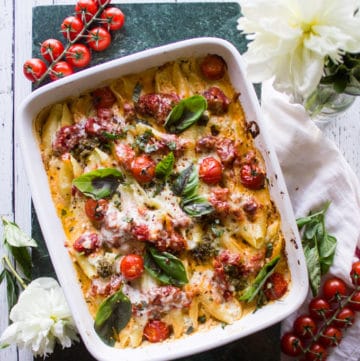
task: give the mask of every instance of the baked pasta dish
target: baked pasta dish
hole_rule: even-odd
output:
[[[253,143],[259,131],[256,121],[247,121],[236,92],[229,78],[226,62],[219,55],[209,54],[204,57],[179,59],[139,73],[123,76],[101,87],[43,109],[37,117],[35,126],[54,204],[66,235],[65,245],[74,263],[86,302],[93,318],[95,330],[105,343],[117,347],[137,347],[148,342],[161,342],[233,323],[252,311],[284,296],[289,288],[290,275],[285,254],[280,215],[271,198],[264,159]]]

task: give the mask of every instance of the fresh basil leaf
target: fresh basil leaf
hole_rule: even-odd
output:
[[[73,180],[73,185],[86,196],[96,199],[99,199],[111,197],[115,192],[119,184],[122,179],[122,173],[118,170],[114,168],[104,168],[102,169],[98,169],[81,175]]]
[[[268,278],[274,271],[274,270],[280,259],[280,256],[277,256],[269,262],[263,266],[263,267],[259,272],[256,277],[253,283],[245,289],[243,293],[239,298],[240,301],[251,302],[256,297]]]
[[[319,254],[320,258],[321,274],[323,275],[327,273],[329,269],[333,262],[334,257],[337,244],[337,239],[333,236],[332,236],[327,233],[326,233],[322,241],[319,245]]]
[[[201,196],[196,196],[192,198],[183,203],[182,204],[182,208],[184,212],[191,216],[195,217],[199,217],[212,213],[214,210],[213,206],[203,197]]]
[[[148,247],[146,254],[145,261],[145,267],[147,270],[150,269],[148,272],[154,276],[155,273],[157,279],[166,284],[171,284],[182,285],[187,283],[188,281],[185,268],[183,264],[180,259],[170,253],[166,252],[159,252],[156,248],[152,247]],[[158,267],[154,268],[154,263]]]
[[[172,189],[175,195],[179,196],[183,196],[184,191],[186,187],[190,177],[192,174],[194,170],[194,166],[195,165],[191,164],[181,172],[175,180],[173,184]],[[187,190],[188,192],[189,190],[189,186]]]
[[[175,162],[175,158],[173,152],[171,152],[166,156],[156,165],[155,172],[157,178],[164,179],[166,180],[170,175],[173,169],[174,164]]]
[[[320,260],[318,251],[317,247],[311,247],[307,245],[305,245],[303,249],[304,249],[304,253],[307,265],[309,281],[311,290],[313,295],[316,296],[318,292],[320,285],[321,277],[321,273]]]
[[[165,128],[171,133],[180,133],[188,128],[192,125],[201,117],[203,113],[207,108],[207,101],[203,96],[199,95],[195,95],[188,98],[182,100],[172,109],[167,118],[165,124]]]
[[[102,340],[108,345],[113,346],[115,342],[115,334],[117,334],[126,326],[130,319],[132,310],[131,303],[128,297],[123,294],[122,290],[120,290],[115,293],[104,300],[101,304],[96,314],[94,326],[95,330]]]
[[[35,240],[30,237],[18,227],[18,225],[10,221],[9,221],[3,217],[2,221],[4,228],[4,232],[3,237],[5,242],[6,241],[10,246],[15,247],[37,247],[37,244]]]

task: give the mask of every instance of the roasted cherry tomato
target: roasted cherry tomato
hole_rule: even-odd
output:
[[[327,353],[325,348],[320,344],[319,343],[315,343],[311,345],[309,350],[308,351],[305,356],[305,359],[308,361],[325,361],[327,357]]]
[[[102,87],[104,88],[99,88],[93,91],[92,93],[94,104],[96,108],[108,108],[112,106],[116,101],[116,98],[114,94],[109,87]]]
[[[74,250],[75,250],[80,253],[83,253],[87,255],[92,253],[93,252],[98,248],[100,244],[99,243],[98,235],[95,233],[86,232],[78,238],[75,241],[73,245]]]
[[[77,17],[84,22],[89,22],[96,13],[98,9],[98,5],[96,1],[94,0],[78,0],[75,6],[75,10],[76,14]]]
[[[200,66],[201,73],[203,74],[205,78],[212,80],[218,80],[222,78],[225,74],[226,68],[226,64],[222,57],[219,56],[214,54],[209,54],[201,61]]]
[[[215,184],[219,182],[222,178],[222,166],[220,162],[216,159],[212,157],[206,157],[201,161],[199,169],[199,176],[201,180],[208,184]]]
[[[56,80],[65,77],[74,73],[73,69],[71,65],[65,61],[61,61],[57,63],[56,63],[52,69],[49,75],[52,81]]]
[[[264,187],[265,179],[265,173],[255,164],[254,163],[250,164],[246,163],[241,166],[240,173],[240,180],[243,185],[248,188],[254,190],[258,190]]]
[[[36,58],[33,58],[26,61],[23,66],[23,72],[26,78],[32,81],[36,81],[46,72],[47,68],[47,67],[44,61],[40,59]]]
[[[118,30],[122,28],[125,22],[125,16],[122,11],[118,8],[114,7],[109,7],[104,9],[100,17],[102,20],[102,26],[108,30],[108,31],[112,30]]]
[[[133,149],[128,145],[123,143],[115,143],[114,149],[115,157],[119,162],[125,169],[129,170],[131,169],[131,165],[135,158],[135,153]]]
[[[350,274],[352,281],[354,285],[360,286],[360,261],[358,261],[352,264],[352,268]]]
[[[98,27],[91,29],[88,33],[88,38],[87,42],[88,44],[93,50],[98,51],[102,51],[109,47],[111,43],[111,36],[109,32],[105,29],[102,27]]]
[[[47,39],[41,44],[40,51],[43,58],[49,62],[51,62],[57,59],[63,53],[64,49],[63,43],[56,39]]]
[[[138,278],[143,274],[144,270],[144,261],[142,256],[135,254],[128,254],[122,258],[120,266],[120,270],[124,277],[128,280],[134,280]]]
[[[288,282],[287,282],[282,274],[277,272],[275,272],[271,275],[270,275],[265,284],[263,289],[264,289],[265,296],[266,296],[268,300],[275,300],[280,298],[287,292],[288,286]]]
[[[170,331],[168,326],[165,322],[158,320],[150,320],[146,325],[143,332],[145,337],[148,341],[153,343],[160,342],[168,338],[169,336]]]
[[[294,330],[295,334],[304,339],[311,338],[317,331],[317,327],[316,323],[310,316],[306,315],[302,315],[298,317],[297,317],[294,323]]]
[[[339,329],[330,325],[325,328],[321,333],[319,340],[322,345],[326,347],[333,347],[337,346],[340,342],[342,338],[342,331]]]
[[[308,307],[309,309],[310,316],[315,319],[319,320],[323,320],[328,317],[331,313],[331,307],[327,300],[323,299],[325,298],[316,297],[311,300]]]
[[[91,59],[91,53],[88,47],[83,44],[77,43],[72,45],[71,45],[65,55],[66,59],[67,62],[73,66],[81,68],[86,66],[90,63]]]
[[[360,311],[360,291],[356,291],[351,298],[349,305],[350,308],[354,311]]]
[[[333,325],[339,328],[346,328],[350,326],[354,323],[355,318],[355,314],[353,310],[349,307],[345,307],[340,310],[332,324]]]
[[[155,175],[156,164],[155,163],[150,157],[144,154],[137,157],[132,161],[131,166],[131,171],[134,177],[138,182],[142,183],[146,183],[152,181]]]
[[[294,356],[292,357],[298,356],[301,354],[304,346],[302,341],[298,336],[294,334],[289,332],[284,334],[281,339],[281,349],[283,353],[289,356]]]
[[[61,25],[61,31],[66,39],[71,40],[71,41],[75,39],[78,34],[83,30],[84,26],[83,22],[78,18],[74,16],[69,16],[64,19]]]
[[[89,219],[94,222],[98,222],[102,221],[104,217],[108,207],[108,201],[104,199],[101,199],[97,200],[90,198],[88,198],[85,203],[85,212]]]
[[[344,281],[337,277],[333,277],[326,280],[323,286],[323,294],[324,298],[330,301],[336,301],[340,298],[345,296],[347,292],[346,287],[346,285]]]

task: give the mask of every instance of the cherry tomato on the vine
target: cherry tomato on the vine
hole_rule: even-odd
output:
[[[327,300],[324,300],[326,299],[320,297],[316,297],[311,300],[308,306],[309,310],[309,313],[312,318],[319,320],[323,320],[331,314],[331,307]]]
[[[283,335],[281,339],[281,349],[283,353],[289,356],[297,356],[301,354],[304,347],[302,340],[296,335],[292,333],[288,332]]]
[[[98,222],[102,221],[105,215],[106,211],[108,207],[108,201],[104,199],[101,199],[97,200],[90,198],[88,198],[85,203],[85,212],[87,216],[90,220],[94,222]]]
[[[360,291],[356,291],[351,298],[351,299],[349,303],[349,307],[354,311],[360,311]]]
[[[64,19],[61,25],[61,31],[65,38],[71,41],[75,39],[78,34],[83,30],[84,26],[83,22],[78,18],[74,16],[69,16]]]
[[[310,338],[317,333],[317,326],[315,322],[310,316],[306,315],[302,315],[298,317],[297,318],[294,323],[294,330],[295,334],[302,338]]]
[[[203,159],[202,158],[199,169],[199,176],[201,180],[208,184],[215,184],[219,182],[222,178],[222,166],[220,162],[216,159],[213,157],[207,157]]]
[[[337,346],[340,342],[342,338],[342,331],[339,329],[335,327],[330,325],[325,328],[321,333],[319,340],[322,345],[326,347],[333,347]]]
[[[71,45],[65,55],[66,59],[66,61],[72,65],[73,66],[81,68],[86,66],[90,63],[91,59],[91,53],[89,48],[83,44],[78,43],[74,43],[76,44]]]
[[[101,5],[105,5],[106,3],[106,5],[110,4],[111,0],[97,0],[97,2],[101,7]]]
[[[73,74],[73,69],[71,65],[65,61],[61,61],[57,63],[56,63],[52,69],[49,75],[51,79],[53,81],[67,76]]]
[[[326,350],[321,344],[317,343],[313,343],[310,347],[307,353],[306,352],[305,359],[308,361],[325,361],[327,357],[327,353]]]
[[[43,58],[49,62],[51,62],[57,59],[62,54],[64,50],[64,46],[61,41],[60,41],[56,39],[47,39],[41,44],[40,51]]]
[[[113,30],[118,30],[122,28],[125,22],[125,16],[122,11],[118,8],[114,7],[109,7],[104,9],[100,17],[102,20],[102,26],[106,28],[108,31]]]
[[[154,161],[148,156],[144,154],[137,157],[132,161],[131,166],[131,171],[135,179],[140,183],[145,183],[149,182],[154,179],[156,166]]]
[[[158,320],[150,320],[146,325],[143,332],[145,337],[148,341],[153,343],[160,342],[168,338],[169,336],[170,331],[168,326],[165,322]]]
[[[105,29],[102,27],[98,27],[91,29],[88,34],[87,44],[94,50],[97,51],[102,51],[109,47],[111,43],[111,36],[109,32]]]
[[[352,281],[355,286],[360,286],[360,261],[358,261],[352,264],[352,268],[350,274]]]
[[[324,282],[323,289],[323,294],[324,298],[330,301],[337,301],[342,297],[346,295],[347,291],[346,285],[344,281],[337,277],[332,277],[328,279]]]
[[[350,326],[354,323],[355,318],[355,314],[353,310],[349,307],[345,307],[340,310],[332,324],[337,327],[342,328],[346,328]]]
[[[124,277],[128,280],[134,280],[138,278],[143,274],[144,270],[144,261],[142,256],[135,254],[129,254],[125,256],[124,256],[121,262],[120,266],[120,270]]]
[[[76,15],[81,21],[85,22],[89,22],[94,15],[95,15],[98,10],[98,3],[94,0],[78,0],[75,6],[75,9]]]
[[[39,80],[40,77],[46,72],[47,68],[47,66],[43,60],[37,58],[33,58],[26,61],[23,66],[23,72],[27,79],[31,80],[33,82]]]

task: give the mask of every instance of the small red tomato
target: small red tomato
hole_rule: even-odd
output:
[[[83,253],[87,255],[90,254],[95,251],[99,246],[99,242],[98,235],[95,233],[86,232],[76,239],[73,245],[74,250],[78,252]]]
[[[116,143],[114,147],[114,155],[115,157],[118,161],[125,169],[129,170],[131,169],[131,165],[135,158],[135,153],[133,149],[128,145],[124,143]]]
[[[327,354],[326,350],[321,344],[315,343],[311,345],[309,350],[308,351],[305,356],[305,359],[308,361],[325,361],[327,358]]]
[[[199,171],[199,176],[201,180],[208,184],[217,184],[222,178],[222,166],[220,162],[216,159],[212,157],[207,157],[202,160],[200,164]]]
[[[302,315],[298,317],[297,317],[294,323],[294,330],[295,334],[302,338],[306,338],[304,339],[311,338],[317,331],[317,326],[315,322],[310,316],[306,315]]]
[[[65,61],[61,61],[57,63],[56,63],[52,69],[49,75],[51,79],[51,80],[55,81],[56,80],[72,74],[74,72],[70,64]]]
[[[98,222],[102,221],[104,217],[108,207],[108,201],[104,199],[101,199],[97,200],[90,198],[88,198],[85,203],[85,212],[87,216],[90,220],[94,222]]]
[[[266,296],[268,300],[276,300],[282,297],[286,292],[288,288],[288,282],[287,282],[282,274],[277,272],[274,272],[267,280],[263,288],[264,290],[265,296]]]
[[[330,325],[325,328],[321,333],[319,340],[322,345],[326,347],[333,347],[337,346],[340,342],[342,338],[342,334],[341,330],[337,328]]]
[[[32,81],[33,82],[39,80],[43,74],[47,71],[47,67],[44,61],[40,59],[36,58],[33,58],[26,61],[23,66],[23,72],[26,78]]]
[[[109,47],[111,43],[111,36],[109,32],[105,29],[102,27],[97,27],[95,28],[90,30],[88,34],[88,38],[87,42],[88,44],[93,50],[98,51],[102,51]]]
[[[123,26],[125,22],[125,16],[122,11],[118,8],[114,7],[108,7],[110,8],[105,8],[100,17],[102,20],[102,26],[108,30],[108,31],[112,30],[112,31],[121,29]]]
[[[55,39],[47,39],[41,44],[40,51],[43,58],[49,62],[51,62],[57,59],[62,54],[64,50],[64,46],[63,45],[59,40]]]
[[[360,311],[360,291],[356,291],[351,298],[349,305],[350,308],[354,311]]]
[[[135,254],[128,254],[122,258],[120,266],[120,270],[124,277],[128,280],[134,280],[138,278],[143,274],[144,270],[144,264],[143,257],[139,255]]]
[[[132,161],[131,166],[131,171],[135,179],[140,183],[146,183],[152,181],[155,175],[155,171],[156,167],[155,162],[148,156],[144,154],[137,157]]]
[[[262,188],[263,188],[265,180],[265,175],[256,164],[243,164],[240,171],[240,180],[243,185],[248,188],[254,190],[258,190]]]
[[[333,325],[340,328],[346,328],[350,326],[354,323],[355,318],[355,314],[353,310],[349,307],[344,307],[344,308],[340,310],[333,322],[332,325]]]
[[[350,274],[352,281],[355,286],[360,286],[360,261],[358,261],[352,264],[352,268]]]
[[[97,0],[97,1],[100,6],[105,5],[106,5],[110,4],[111,0]]]
[[[331,309],[330,305],[324,298],[316,297],[311,300],[308,307],[309,309],[310,316],[315,319],[319,320],[323,320],[331,314]]]
[[[65,38],[72,41],[73,40],[77,37],[79,33],[83,30],[84,26],[83,22],[81,20],[74,16],[69,16],[64,19],[61,25],[61,31]]]
[[[76,15],[81,21],[85,22],[89,22],[93,17],[96,13],[98,9],[98,5],[96,1],[92,0],[78,0],[75,6],[75,9]]]
[[[89,48],[83,44],[74,44],[69,47],[69,48],[65,55],[66,59],[67,62],[73,66],[81,68],[86,66],[90,63],[91,59],[91,54]]]
[[[281,349],[283,353],[289,356],[298,356],[301,354],[304,347],[302,341],[299,337],[294,334],[289,332],[284,334],[281,339]]]
[[[222,78],[225,74],[226,68],[226,64],[222,57],[219,56],[214,54],[209,54],[204,58],[200,64],[200,69],[205,78],[212,80],[218,80]]]
[[[112,91],[109,87],[102,87],[104,88],[99,88],[95,90],[92,92],[93,100],[94,104],[96,108],[108,108],[112,106],[116,101],[116,97]]]
[[[347,291],[345,282],[339,278],[337,277],[332,277],[328,279],[324,282],[323,289],[323,294],[324,298],[330,301],[337,301],[339,300],[346,295]]]
[[[160,342],[168,338],[169,336],[170,331],[168,326],[165,322],[158,320],[150,320],[146,325],[143,332],[144,336],[148,341],[153,343]]]

